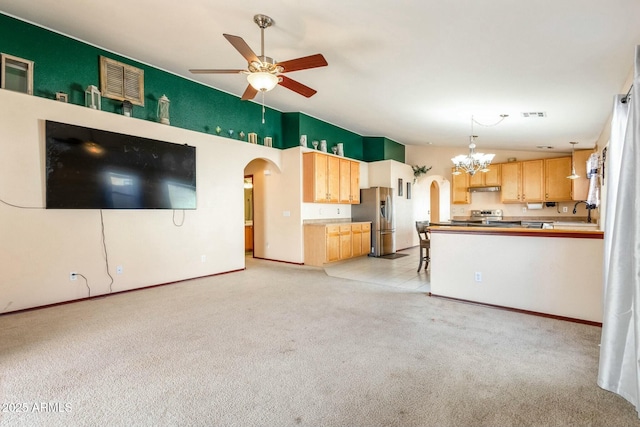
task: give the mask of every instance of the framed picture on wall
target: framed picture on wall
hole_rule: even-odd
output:
[[[398,180],[398,196],[401,197],[403,196],[403,181],[400,177]]]
[[[406,197],[407,199],[411,199],[411,182],[407,182],[406,185]]]

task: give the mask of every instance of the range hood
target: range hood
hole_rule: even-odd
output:
[[[501,187],[499,186],[486,186],[484,187],[469,187],[469,192],[473,193],[476,192],[497,192],[501,191]]]

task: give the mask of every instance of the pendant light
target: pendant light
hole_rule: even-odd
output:
[[[575,169],[574,159],[575,145],[579,143],[577,142],[571,141],[570,144],[572,144],[572,160],[571,165],[572,163],[572,168],[571,175],[567,176],[567,178],[573,180],[579,178],[580,178],[580,176],[576,174]]]

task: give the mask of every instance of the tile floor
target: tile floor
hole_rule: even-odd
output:
[[[419,246],[397,252],[409,255],[394,259],[388,259],[363,256],[355,259],[332,263],[324,266],[325,272],[330,276],[362,281],[419,292],[430,292],[430,268],[425,271],[423,266],[420,272],[416,272],[419,261]]]

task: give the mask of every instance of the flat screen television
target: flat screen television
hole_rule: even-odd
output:
[[[46,120],[46,209],[196,209],[196,147],[189,146],[83,127]]]

